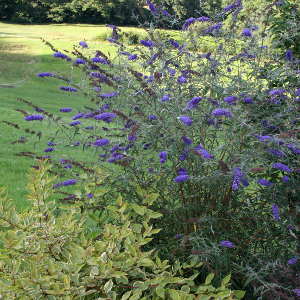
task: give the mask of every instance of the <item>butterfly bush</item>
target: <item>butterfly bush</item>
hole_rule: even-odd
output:
[[[110,26],[113,36],[107,40],[115,47],[116,55],[111,57],[99,50],[93,54],[85,42],[80,42],[73,52],[76,56],[71,58],[58,50],[53,56],[70,62],[84,75],[81,83],[70,79],[67,86],[60,86],[61,92],[83,94],[90,102],[75,114],[73,107],[61,107],[56,110],[65,114],[55,120],[44,113],[24,116],[26,121],[50,121],[52,125],[64,129],[55,135],[56,148],[48,152],[55,152],[54,161],[63,156],[66,144],[77,143],[77,151],[85,151],[87,158],[110,173],[111,195],[121,190],[137,201],[138,197],[133,191],[138,184],[162,195],[155,208],[168,212],[161,222],[165,222],[166,233],[162,238],[164,245],[169,243],[169,239],[184,232],[184,236],[190,241],[187,250],[197,254],[198,249],[208,248],[201,257],[210,266],[219,265],[224,272],[231,271],[240,274],[253,264],[264,265],[266,260],[279,266],[297,254],[297,242],[295,232],[299,230],[298,218],[300,168],[299,161],[299,84],[286,79],[292,77],[299,79],[300,74],[295,65],[290,69],[291,61],[268,46],[266,42],[267,31],[259,27],[250,16],[243,22],[237,18],[242,8],[242,1],[235,1],[215,17],[201,16],[187,19],[182,26],[180,42],[161,34],[154,24],[147,29],[148,37],[135,46],[128,46],[119,40],[119,28]],[[156,22],[161,17],[174,18],[163,13],[151,1],[147,2]],[[89,176],[69,180],[56,184],[56,188],[77,184]],[[63,78],[48,71],[37,75],[47,81]],[[209,52],[203,51],[203,44],[214,44]],[[265,285],[262,290],[272,291],[271,285]],[[286,285],[285,290],[296,287]],[[279,284],[273,292],[282,288]],[[282,248],[282,243],[290,246]]]

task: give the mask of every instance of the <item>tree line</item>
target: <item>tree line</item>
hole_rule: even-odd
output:
[[[19,23],[51,23],[55,22],[60,23],[64,22],[67,23],[112,23],[118,25],[135,25],[141,20],[148,20],[150,16],[150,12],[146,0],[8,0],[0,0],[0,20],[5,21],[9,21]],[[176,14],[180,21],[192,16],[207,15],[212,15],[222,7],[223,2],[229,2],[225,0],[160,0],[154,1],[156,5],[166,8],[170,14]]]

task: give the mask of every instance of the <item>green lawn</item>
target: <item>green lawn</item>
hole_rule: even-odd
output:
[[[19,96],[50,111],[56,111],[60,107],[70,106],[77,109],[86,101],[80,94],[71,94],[58,90],[61,82],[54,79],[40,79],[35,75],[40,72],[54,71],[68,75],[72,72],[71,66],[52,56],[53,51],[43,44],[39,37],[43,38],[54,44],[59,49],[71,50],[74,43],[85,40],[92,46],[88,51],[98,48],[110,55],[114,54],[114,47],[108,42],[99,40],[109,34],[110,30],[103,25],[70,25],[66,24],[54,25],[21,25],[0,23],[0,113],[0,119],[18,123],[39,130],[40,122],[30,123],[23,121],[23,115],[14,109],[32,110],[23,104],[16,101]],[[33,161],[24,157],[18,157],[14,154],[22,151],[41,150],[46,147],[46,141],[43,145],[32,143],[28,144],[10,144],[12,142],[27,134],[10,127],[0,122],[0,185],[6,187],[10,196],[15,199],[19,209],[25,205],[26,183],[26,176]],[[43,129],[49,132],[48,125],[43,123]],[[126,30],[140,30],[133,28],[126,28]]]

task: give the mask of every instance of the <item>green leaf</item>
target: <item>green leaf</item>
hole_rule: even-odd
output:
[[[243,299],[246,293],[245,291],[240,290],[236,290],[232,293],[239,299]]]
[[[126,300],[131,296],[132,292],[133,291],[129,291],[127,292],[122,296],[121,300]]]
[[[222,279],[221,286],[225,286],[230,282],[231,278],[231,274],[227,275],[223,280]]]
[[[178,291],[171,289],[168,290],[170,296],[172,300],[179,300],[181,299],[180,294]]]
[[[132,208],[135,212],[136,213],[139,215],[143,216],[145,213],[145,208],[136,204],[132,204],[131,206]]]
[[[211,273],[206,277],[205,284],[206,285],[212,284],[211,283],[215,275],[212,273]]]
[[[106,283],[103,288],[106,294],[108,294],[111,290],[113,286],[113,282],[111,279],[107,282]]]
[[[161,287],[157,287],[155,290],[156,294],[160,297],[164,299],[165,293],[165,289],[164,288],[160,286]]]
[[[140,260],[140,264],[141,266],[150,267],[154,265],[154,263],[151,259],[147,258],[142,258],[144,259]]]

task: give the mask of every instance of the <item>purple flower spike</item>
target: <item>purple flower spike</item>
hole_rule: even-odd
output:
[[[114,97],[118,95],[118,92],[112,92],[108,93],[105,93],[98,95],[102,98],[110,98]]]
[[[74,185],[78,182],[77,181],[76,179],[70,179],[65,181],[64,181],[60,183],[56,184],[52,187],[57,188],[64,186],[67,186]]]
[[[148,120],[153,121],[158,119],[156,115],[149,115],[148,118]]]
[[[187,78],[182,75],[178,77],[177,82],[181,84],[187,83]]]
[[[46,153],[55,151],[55,149],[51,147],[47,148],[43,151],[45,152],[46,152]]]
[[[162,102],[164,102],[169,101],[171,96],[169,95],[171,94],[166,94],[165,96],[164,94],[160,100]]]
[[[82,48],[88,48],[88,44],[84,41],[80,41],[79,44]]]
[[[277,157],[281,158],[285,156],[285,154],[281,151],[277,149],[268,149],[267,151],[271,154]]]
[[[99,147],[105,146],[109,144],[110,142],[110,140],[108,139],[103,138],[105,139],[99,139],[94,142],[93,145]]]
[[[293,289],[294,294],[298,297],[300,297],[300,288],[296,288],[298,289]]]
[[[191,126],[193,122],[193,120],[188,116],[180,116],[179,119],[183,124],[187,126]]]
[[[82,113],[80,113],[76,114],[76,115],[72,117],[72,120],[76,120],[81,118],[86,114]]]
[[[259,179],[257,182],[261,185],[268,187],[272,186],[273,184],[273,183],[265,179]]]
[[[173,39],[170,39],[169,42],[174,48],[178,49],[180,46],[178,42]]]
[[[150,48],[154,46],[154,42],[150,40],[141,40],[140,43],[146,47],[150,47]]]
[[[24,120],[29,121],[33,121],[38,120],[40,121],[44,119],[44,116],[42,115],[27,115],[29,116],[25,116],[24,119]]]
[[[235,104],[238,98],[235,96],[228,96],[224,98],[224,101],[228,103],[230,105],[231,105]]]
[[[190,176],[186,174],[182,174],[184,175],[180,175],[174,178],[174,182],[179,183],[184,182],[190,179]]]
[[[292,50],[287,50],[285,54],[285,59],[288,61],[292,61],[293,59],[293,54]]]
[[[77,92],[78,90],[76,88],[68,86],[62,86],[61,85],[60,90],[71,92]]]
[[[72,108],[62,108],[61,107],[60,112],[68,113],[66,112],[71,112],[72,110]]]
[[[292,265],[296,264],[298,262],[298,258],[296,257],[294,257],[290,259],[287,261],[287,264]]]
[[[222,240],[224,241],[221,241],[219,245],[223,247],[230,248],[234,248],[235,247],[234,243],[231,243],[233,242],[226,240]]]
[[[107,60],[105,58],[99,57],[96,57],[92,58],[92,60],[93,64],[94,63],[109,64]]]
[[[232,117],[232,113],[227,109],[218,108],[214,110],[213,110],[211,114],[214,116],[219,116]]]
[[[185,110],[191,110],[197,107],[199,103],[202,99],[202,97],[193,97],[187,104],[185,108]]]
[[[205,16],[202,16],[198,18],[197,17],[196,21],[201,22],[206,22],[210,21],[210,18]]]
[[[184,168],[180,168],[179,170],[178,168],[177,174],[180,175],[188,175],[187,170]]]
[[[273,168],[286,172],[290,173],[292,170],[286,165],[282,163],[275,163],[272,165],[272,169]]]
[[[159,153],[160,163],[165,163],[167,160],[167,152],[165,151],[163,151]]]
[[[267,142],[272,140],[272,137],[267,135],[265,136],[258,136],[256,137],[260,140],[259,141],[263,142]]]
[[[129,135],[128,137],[128,141],[132,142],[137,140],[137,136],[133,135]]]
[[[94,118],[97,120],[101,120],[108,123],[112,122],[114,118],[118,117],[117,116],[116,114],[108,112],[103,112],[105,113],[102,113],[98,115],[97,114]]]
[[[252,35],[251,29],[247,28],[244,28],[242,32],[242,35],[246,37],[251,37]]]
[[[150,10],[152,14],[156,15],[158,12],[157,8],[156,7],[150,0],[146,0],[146,4],[148,5],[149,9]]]
[[[170,14],[167,10],[163,10],[161,11],[162,15],[167,17],[171,15]]]
[[[53,73],[49,72],[41,72],[43,73],[38,73],[37,76],[42,78],[47,77],[52,77],[55,75]]]
[[[138,55],[134,54],[130,55],[129,54],[128,59],[129,61],[133,61],[138,59]]]
[[[68,124],[71,126],[76,126],[81,124],[81,122],[79,121],[74,121]]]
[[[191,145],[193,143],[192,139],[188,138],[190,137],[182,136],[182,141],[187,145]]]
[[[274,204],[272,206],[272,212],[274,220],[278,221],[280,220],[280,216],[279,209],[278,205]]]
[[[249,97],[245,97],[244,99],[243,97],[243,102],[246,104],[252,104],[253,102],[253,98]]]
[[[75,64],[79,65],[80,64],[86,64],[86,61],[85,60],[81,58],[77,58],[75,61]]]
[[[287,91],[284,89],[275,89],[268,92],[269,96],[278,96],[282,95]]]
[[[282,177],[282,182],[286,183],[289,182],[290,178],[289,177],[285,175],[285,176]]]
[[[55,52],[53,55],[54,57],[68,60],[71,59],[69,57],[61,52],[57,51],[59,52]]]
[[[191,25],[195,23],[196,19],[192,17],[190,18],[188,18],[185,22],[182,27],[182,30],[187,30]]]

